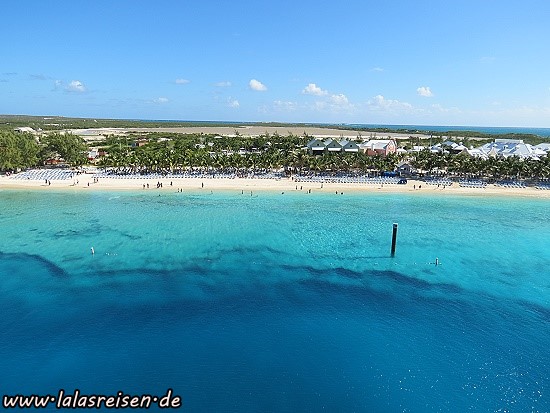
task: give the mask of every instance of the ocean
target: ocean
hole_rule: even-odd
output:
[[[82,395],[165,395],[170,388],[182,401],[180,412],[550,412],[550,237],[550,203],[544,199],[414,194],[355,193],[351,194],[247,192],[183,193],[127,191],[96,192],[1,190],[0,195],[0,372],[1,395],[58,395],[60,389],[71,395],[77,388]],[[395,257],[390,256],[392,223],[399,223]],[[41,411],[55,411],[53,403]]]
[[[474,131],[486,134],[500,135],[509,134],[524,134],[535,135],[547,138],[550,137],[550,128],[526,127],[505,127],[483,126],[458,126],[426,125],[394,125],[372,124],[353,124],[347,126],[377,129],[386,128],[394,130],[401,130],[416,131],[429,131],[437,133],[444,133],[450,131],[456,132],[459,131]]]
[[[420,132],[424,133],[430,131],[436,133],[444,133],[450,131],[474,131],[486,134],[500,135],[507,134],[524,134],[535,135],[546,138],[550,137],[550,128],[534,127],[471,126],[463,125],[408,125],[376,124],[348,123],[340,124],[316,123],[309,123],[306,125],[317,125],[325,127],[342,126],[351,128],[374,129],[407,130],[411,133]],[[259,122],[217,121],[159,120],[147,120],[141,119],[136,121],[146,122],[167,123],[188,123],[191,125],[201,124],[222,126],[239,124],[242,125],[257,125]],[[305,125],[300,123],[297,125]]]

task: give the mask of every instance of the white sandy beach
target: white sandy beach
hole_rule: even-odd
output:
[[[445,188],[434,185],[429,185],[422,181],[410,180],[405,185],[389,184],[326,183],[310,182],[296,182],[290,178],[272,179],[262,179],[240,178],[229,179],[221,178],[171,178],[159,179],[155,177],[148,178],[128,179],[111,178],[101,177],[95,183],[93,174],[81,174],[70,180],[52,180],[50,185],[46,184],[44,180],[20,180],[5,176],[0,176],[0,189],[50,190],[55,189],[77,190],[82,191],[113,190],[132,190],[155,191],[161,193],[176,192],[180,189],[184,192],[209,191],[269,191],[285,193],[300,191],[306,193],[339,193],[408,193],[412,195],[421,194],[439,194],[443,196],[451,194],[460,195],[483,196],[500,196],[550,198],[550,190],[539,190],[531,187],[525,188],[505,188],[493,185],[488,185],[484,188],[473,188],[461,187],[456,183]],[[157,182],[162,183],[162,188],[157,188]]]

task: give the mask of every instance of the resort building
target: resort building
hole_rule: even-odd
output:
[[[433,153],[445,153],[458,154],[463,152],[467,150],[467,147],[461,144],[450,141],[444,141],[446,142],[436,144],[430,147],[430,151]]]
[[[401,161],[403,162],[398,163],[396,169],[397,173],[401,176],[408,176],[412,173],[413,169],[410,163],[405,161]]]
[[[352,141],[345,140],[341,140],[339,143],[342,148],[343,153],[344,152],[351,153],[358,153],[359,151],[359,145],[356,143]]]
[[[14,129],[15,132],[24,133],[30,133],[35,134],[37,131],[30,127],[19,127]]]
[[[397,145],[394,139],[389,139],[387,140],[370,140],[363,143],[359,145],[360,150],[369,156],[373,156],[377,155],[386,156],[389,154],[395,154],[397,151]]]
[[[547,155],[549,152],[550,154],[550,143],[541,143],[535,146],[534,145],[534,149],[540,153],[541,151],[545,153]]]
[[[319,155],[326,153],[342,153],[340,152],[349,153],[358,153],[361,151],[367,153],[360,146],[364,144],[358,144],[354,141],[342,139],[343,140],[330,139],[330,138],[323,141],[319,139],[313,139],[308,142],[306,148],[310,154]],[[379,142],[377,141],[370,141],[373,142]]]
[[[319,155],[323,154],[325,150],[325,146],[324,142],[318,139],[313,139],[308,142],[306,147],[308,151],[310,154]]]
[[[546,155],[546,152],[541,148],[537,148],[529,144],[524,143],[523,140],[507,139],[495,139],[495,141],[481,146],[475,151],[468,151],[471,155],[475,154],[484,158],[494,157],[497,158],[505,158],[515,156],[525,159],[529,158],[537,160]]]
[[[139,139],[131,143],[131,146],[134,147],[140,147],[144,146],[148,144],[148,140],[146,139]]]
[[[328,152],[342,152],[342,147],[339,143],[339,142],[333,139],[328,139],[324,141],[325,149]]]

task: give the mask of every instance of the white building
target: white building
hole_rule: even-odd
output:
[[[538,159],[543,156],[542,152],[545,152],[541,149],[536,149],[532,145],[524,143],[523,140],[507,139],[495,139],[495,141],[481,146],[482,147],[476,148],[486,157],[494,157],[505,158],[515,156],[525,159]]]

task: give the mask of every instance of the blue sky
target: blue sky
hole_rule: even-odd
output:
[[[396,124],[550,127],[550,1],[478,0],[444,0],[325,1],[194,1],[59,0],[54,2],[21,0],[2,4],[0,76],[0,113],[110,118]]]

